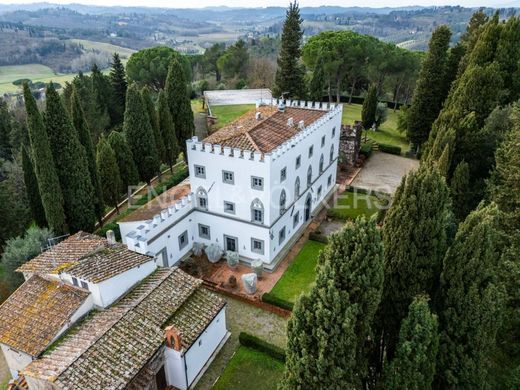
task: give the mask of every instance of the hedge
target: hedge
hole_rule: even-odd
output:
[[[106,237],[106,232],[109,230],[113,230],[115,235],[116,240],[120,242],[121,240],[121,234],[119,226],[120,225],[116,222],[109,222],[111,223],[107,223],[100,228],[95,232],[96,234],[102,237]]]
[[[264,293],[261,298],[263,302],[268,303],[286,310],[292,311],[293,309],[294,304],[291,302],[287,301],[269,293]]]
[[[242,331],[239,335],[239,341],[241,345],[257,350],[266,354],[280,361],[285,362],[285,351],[284,349],[267,342],[257,337]]]
[[[359,154],[366,156],[368,159],[372,153],[372,145],[368,144],[362,144],[360,148]]]
[[[381,144],[378,144],[380,152],[390,153],[389,154],[401,155],[401,148],[398,146],[386,144],[379,143]]]

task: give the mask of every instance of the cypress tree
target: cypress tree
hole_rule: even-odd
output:
[[[105,137],[101,137],[97,147],[97,151],[96,158],[98,173],[103,191],[103,196],[107,204],[116,208],[116,210],[119,214],[118,202],[120,197],[120,190],[122,183],[117,162],[116,156],[108,141]]]
[[[363,102],[362,111],[362,121],[363,127],[367,130],[371,128],[375,124],[376,120],[376,114],[378,101],[377,96],[377,89],[375,85],[371,85],[368,90],[367,94]]]
[[[449,191],[444,179],[435,168],[422,165],[418,171],[413,171],[404,177],[394,196],[391,208],[387,211],[383,228],[383,239],[385,251],[385,279],[383,295],[379,312],[378,323],[381,328],[379,334],[383,341],[382,346],[391,359],[394,353],[401,321],[406,315],[409,306],[415,296],[425,293],[431,296],[435,295],[444,255],[447,249],[448,235],[447,230],[452,220],[450,205]],[[382,362],[385,351],[380,349],[378,361]]]
[[[122,112],[119,112],[117,103],[115,99],[115,92],[109,78],[101,73],[101,72],[95,63],[94,63],[91,74],[92,86],[97,103],[100,110],[108,115],[110,121],[109,125],[114,126],[122,122]]]
[[[194,118],[187,86],[187,82],[182,64],[178,58],[174,56],[169,68],[165,86],[165,92],[169,103],[177,139],[184,153],[184,159],[187,160],[186,151],[186,142],[194,133]]]
[[[123,114],[125,110],[125,106],[126,94],[128,84],[127,83],[125,70],[118,53],[114,53],[109,76],[110,82],[114,91],[115,101],[116,106],[118,111],[121,115],[119,123],[121,123],[123,119]]]
[[[94,190],[93,195],[93,203],[96,215],[98,220],[101,224],[104,212],[103,194],[96,164],[96,158],[91,135],[84,117],[84,113],[77,92],[73,90],[71,98],[71,116],[73,125],[77,132],[79,140],[85,151],[91,181]]]
[[[146,108],[146,109],[150,122],[153,132],[154,140],[157,150],[158,157],[161,162],[165,162],[165,147],[162,140],[161,133],[159,125],[159,119],[149,88],[145,86],[141,91],[141,95]]]
[[[0,97],[0,158],[7,160],[12,160],[12,148],[10,140],[12,129],[11,121],[11,117],[8,111],[7,103],[2,99]]]
[[[66,222],[64,208],[64,202],[59,180],[56,170],[56,166],[51,149],[50,142],[41,116],[37,108],[35,99],[33,97],[27,84],[25,82],[23,88],[30,142],[33,156],[34,171],[38,182],[39,191],[43,208],[44,208],[46,220],[50,229],[57,234],[61,234],[67,232],[68,228]]]
[[[419,390],[426,390],[431,389],[435,371],[435,365],[439,340],[437,315],[430,313],[427,296],[418,296],[410,304],[407,317],[403,321],[400,329],[399,340],[394,359],[385,369],[382,388],[390,390],[396,389]]]
[[[33,218],[39,227],[44,227],[48,225],[45,217],[45,211],[43,207],[39,191],[37,179],[34,170],[32,162],[26,147],[22,146],[22,166],[24,174],[24,182]]]
[[[160,90],[158,102],[158,108],[159,124],[161,136],[161,141],[164,146],[164,160],[170,167],[173,174],[173,166],[176,162],[179,152],[179,148],[176,136],[174,125],[169,108],[166,93]]]
[[[469,185],[469,165],[465,161],[461,161],[457,166],[454,172],[450,185],[450,190],[452,201],[453,207],[453,211],[458,221],[463,220],[470,210],[468,209],[469,201],[467,198],[467,189]]]
[[[132,154],[125,137],[124,134],[116,131],[112,131],[107,139],[110,145],[115,154],[121,178],[121,193],[129,193],[129,187],[137,185],[139,181],[139,175]]]
[[[323,58],[320,56],[317,61],[312,77],[309,89],[310,98],[315,101],[321,101],[323,98],[323,91],[326,84],[325,74],[324,69]]]
[[[278,66],[275,77],[275,82],[274,93],[278,96],[286,92],[291,99],[304,99],[306,95],[303,69],[299,62],[301,55],[301,49],[303,34],[301,27],[303,20],[300,16],[299,4],[295,1],[290,3],[288,10],[286,12],[286,18],[283,27],[281,42],[280,52],[277,60]]]
[[[441,110],[444,101],[448,93],[449,87],[446,78],[452,75],[447,75],[448,65],[449,51],[448,51],[451,34],[450,28],[444,25],[437,28],[433,33],[429,43],[429,49],[421,69],[414,92],[412,105],[408,111],[407,134],[408,139],[415,145],[419,146],[427,140],[432,125]]]
[[[153,132],[143,99],[136,84],[132,84],[127,90],[126,109],[124,117],[123,129],[141,180],[146,182],[148,185],[159,169],[159,160],[155,143]]]
[[[95,215],[94,206],[92,200],[94,192],[90,176],[85,148],[81,145],[78,135],[65,111],[60,97],[51,82],[46,89],[46,102],[45,125],[51,146],[53,157],[56,164],[56,170],[60,183],[64,199],[64,207],[68,225],[72,234],[78,230],[92,231],[94,227]]]
[[[368,221],[364,218],[359,218],[353,223],[349,223],[339,232],[331,236],[328,246],[321,252],[318,262],[316,283],[308,296],[303,295],[296,306],[288,325],[288,343],[286,363],[286,373],[283,384],[285,388],[354,388],[360,386],[367,373],[366,351],[368,338],[371,334],[371,325],[381,297],[383,282],[383,248],[379,234],[373,221]]]
[[[496,204],[474,210],[459,227],[454,242],[446,254],[441,277],[439,323],[441,329],[436,382],[438,388],[485,388],[489,378],[489,366],[490,356],[495,346],[496,334],[501,324],[504,296],[504,291],[497,278],[498,257],[497,252],[499,242]]]

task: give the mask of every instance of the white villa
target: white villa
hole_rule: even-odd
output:
[[[130,250],[156,257],[165,266],[173,266],[190,253],[194,243],[217,244],[222,250],[238,251],[241,261],[247,263],[260,258],[266,270],[273,270],[292,244],[291,239],[303,231],[324,200],[332,194],[335,188],[342,110],[342,105],[301,101],[282,101],[270,99],[248,113],[201,141],[196,136],[186,142],[190,178],[119,221],[122,238]]]
[[[90,234],[79,232],[45,251],[19,268],[26,280],[0,307],[0,345],[13,378],[17,379],[18,388],[41,389],[163,389],[169,386],[185,390],[194,383],[211,359],[225,342],[229,334],[226,327],[225,301],[202,286],[202,281],[194,278],[175,267],[159,268],[155,258],[128,250],[125,245]]]

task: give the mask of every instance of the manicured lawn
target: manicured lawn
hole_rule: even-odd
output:
[[[361,193],[345,192],[339,196],[335,201],[334,207],[328,211],[328,215],[334,218],[343,219],[354,219],[360,215],[364,215],[368,217],[378,212],[377,205],[379,200],[374,196]]]
[[[244,104],[242,105],[235,105],[213,106],[211,107],[213,116],[217,117],[218,119],[217,123],[214,125],[214,129],[218,129],[223,127],[255,107],[255,105],[251,104]]]
[[[213,388],[216,390],[224,390],[233,389],[237,390],[244,389],[275,390],[282,379],[284,368],[284,364],[280,361],[273,358],[266,354],[244,346],[240,346],[236,353],[228,364]]]
[[[397,132],[397,117],[398,113],[389,108],[388,111],[388,117],[387,119],[376,132],[372,131],[368,131],[368,138],[380,143],[398,146],[400,147],[403,154],[409,149],[409,144],[404,133]],[[352,125],[355,120],[361,120],[361,113],[362,105],[358,104],[343,104],[343,110],[342,123]],[[365,136],[365,131],[363,134],[363,140]]]
[[[309,290],[315,279],[315,269],[319,253],[326,245],[316,241],[309,240],[304,245],[300,251],[271,291],[270,294],[286,301],[294,303],[301,292]]]

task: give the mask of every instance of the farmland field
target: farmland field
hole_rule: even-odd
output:
[[[135,52],[135,50],[115,45],[107,43],[80,39],[71,39],[68,41],[78,44],[82,45],[86,50],[94,50],[106,52],[111,54],[115,52],[119,53],[122,58],[128,58],[131,54]]]

